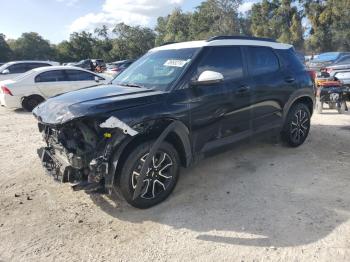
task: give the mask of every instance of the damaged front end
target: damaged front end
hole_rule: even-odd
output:
[[[39,130],[42,134],[47,147],[38,150],[39,155],[48,174],[52,176],[57,180],[61,182],[69,182],[75,184],[74,189],[82,189],[92,185],[99,185],[104,187],[104,185],[110,170],[110,160],[114,151],[123,140],[129,136],[134,136],[139,133],[117,118],[112,116],[105,121],[101,122],[97,120],[90,121],[87,119],[78,119],[59,125],[51,125],[39,122]]]

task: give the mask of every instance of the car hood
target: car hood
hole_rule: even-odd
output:
[[[74,119],[94,115],[111,112],[118,110],[130,108],[147,104],[161,102],[165,92],[161,91],[144,88],[117,86],[118,85],[100,85],[63,94],[49,99],[45,102],[36,107],[33,111],[34,116],[41,122],[46,124],[55,125],[63,124]]]

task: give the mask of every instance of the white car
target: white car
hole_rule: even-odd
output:
[[[43,67],[34,69],[20,76],[13,80],[0,81],[0,104],[8,108],[23,108],[26,110],[31,111],[39,104],[50,97],[71,91],[96,85],[109,83],[112,79],[105,76],[102,76],[80,68],[68,66],[51,66],[47,67]]]
[[[59,64],[58,62],[44,61],[12,61],[14,62],[9,62],[5,64],[0,67],[0,81],[6,80],[13,79],[24,73],[36,68],[42,67],[53,66],[58,66]]]

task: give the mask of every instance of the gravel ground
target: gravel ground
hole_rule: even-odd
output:
[[[194,167],[184,170],[175,191],[167,201],[149,210],[136,210],[120,200],[112,201],[107,196],[80,192],[73,192],[68,184],[58,184],[49,177],[45,176],[35,151],[42,144],[40,135],[37,130],[35,119],[28,113],[0,108],[0,261],[174,261],[350,261],[350,114],[339,115],[334,111],[327,111],[322,115],[313,115],[311,133],[305,145],[296,149],[286,148],[279,144],[263,141],[249,141],[203,160]]]

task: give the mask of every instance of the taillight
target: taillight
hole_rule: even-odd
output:
[[[3,94],[7,94],[8,95],[13,96],[11,92],[6,86],[2,86],[1,89],[3,93]]]

